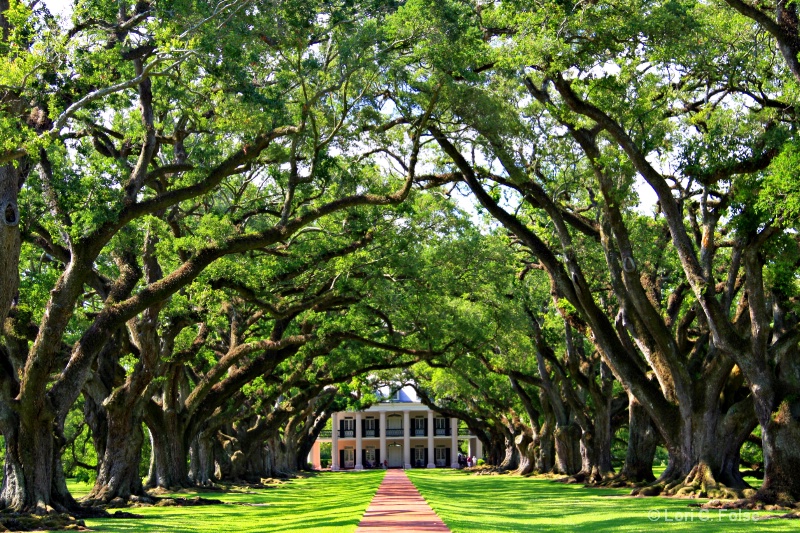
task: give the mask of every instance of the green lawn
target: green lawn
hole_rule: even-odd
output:
[[[564,485],[549,480],[511,476],[475,476],[455,470],[409,470],[408,475],[432,507],[455,533],[479,532],[576,531],[679,531],[706,532],[797,531],[797,521],[779,520],[751,521],[749,513],[702,511],[688,506],[694,501],[665,498],[627,498],[628,489],[586,489],[579,485]],[[141,519],[119,519],[87,520],[87,526],[98,532],[293,532],[297,531],[350,532],[355,529],[384,475],[383,471],[336,473],[327,472],[292,480],[275,488],[222,493],[208,492],[181,492],[182,497],[200,496],[222,500],[228,504],[196,507],[152,507],[125,509],[146,517]],[[89,485],[72,482],[69,488],[77,498],[89,491]]]
[[[712,510],[704,511],[688,506],[696,501],[656,497],[644,498],[628,497],[629,489],[586,489],[579,485],[565,485],[548,480],[513,476],[476,476],[457,471],[441,470],[433,471],[413,470],[408,472],[409,477],[426,500],[454,533],[479,532],[576,531],[602,532],[607,531],[680,531],[707,532],[797,531],[797,520],[780,520],[752,521],[750,513]]]
[[[275,488],[222,493],[207,492],[197,493],[180,493],[181,497],[199,496],[222,500],[231,505],[217,505],[194,507],[149,507],[124,509],[146,517],[139,519],[98,519],[86,520],[87,526],[98,532],[219,532],[227,533],[246,532],[290,532],[303,531],[326,532],[353,532],[384,476],[384,470],[342,473],[322,473],[289,481]],[[72,483],[69,488],[76,497],[89,491],[88,484]]]

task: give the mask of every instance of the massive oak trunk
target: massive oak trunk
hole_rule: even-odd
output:
[[[187,460],[187,445],[184,428],[179,420],[179,414],[173,409],[160,411],[159,415],[155,416],[151,413],[145,419],[151,435],[153,462],[149,476],[145,488],[173,488],[186,487],[190,485]]]
[[[655,480],[652,467],[658,442],[658,436],[645,409],[641,405],[634,396],[629,394],[629,409],[628,440],[625,461],[620,474],[624,479],[634,482],[644,481],[649,482]]]
[[[540,473],[547,473],[553,470],[555,463],[555,443],[553,433],[553,422],[546,419],[542,425],[538,437],[538,446],[536,460],[536,470]]]
[[[106,410],[105,420],[107,428],[102,449],[98,451],[98,473],[94,486],[88,497],[95,500],[108,501],[118,497],[128,499],[132,496],[145,496],[139,471],[143,438],[141,413],[135,407],[124,404],[119,406],[109,405]]]
[[[291,439],[281,439],[278,435],[274,435],[267,440],[267,451],[269,458],[269,465],[271,469],[270,475],[290,475],[297,472],[297,443]]]
[[[794,414],[789,402],[785,401],[780,406],[777,412],[768,417],[761,416],[762,440],[764,459],[764,482],[759,492],[759,497],[765,501],[774,502],[789,503],[800,501],[800,423]],[[762,407],[761,413],[769,412]]]
[[[519,457],[519,465],[516,472],[521,475],[526,475],[534,472],[536,467],[537,449],[536,440],[533,431],[525,428],[515,439],[515,444],[517,448]]]
[[[583,428],[580,441],[581,469],[578,475],[580,480],[593,483],[603,482],[609,474],[613,473],[613,469],[611,457],[611,430],[610,399],[605,403],[597,403],[594,408],[595,418]]]
[[[556,457],[555,462],[554,471],[560,474],[573,475],[579,472],[582,466],[582,459],[580,449],[581,430],[577,425],[573,424],[557,426],[554,435]]]
[[[667,468],[659,479],[654,491],[669,494],[735,498],[740,490],[748,487],[739,471],[740,453],[741,447],[756,425],[752,401],[749,397],[730,406],[724,414],[717,404],[703,409],[698,406],[694,412],[688,412],[680,421],[680,432],[665,442],[670,459]],[[652,493],[645,489],[644,494]]]
[[[499,467],[500,469],[507,470],[514,470],[518,468],[519,462],[519,454],[515,444],[514,435],[506,436],[504,448],[504,455]]]
[[[190,476],[195,485],[202,486],[209,486],[213,484],[215,473],[215,458],[216,442],[213,436],[209,435],[205,432],[201,432],[192,441],[190,448]]]
[[[500,466],[503,461],[506,457],[506,440],[504,435],[492,429],[491,429],[484,434],[489,438],[486,440],[481,440],[484,450],[486,461],[489,465]]]
[[[0,430],[5,438],[6,450],[3,485],[0,494],[0,506],[18,511],[42,514],[54,511],[63,512],[76,511],[77,505],[67,489],[60,459],[59,443],[64,441],[56,436],[61,434],[54,431],[54,420],[45,416],[18,417],[4,409]]]

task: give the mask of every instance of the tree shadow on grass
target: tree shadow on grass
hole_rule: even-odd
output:
[[[152,532],[189,533],[216,531],[227,533],[275,531],[353,531],[356,527],[383,478],[380,471],[356,474],[319,473],[294,479],[270,489],[256,489],[247,493],[238,492],[218,493],[216,497],[229,504],[189,508],[154,507],[135,509],[137,513],[144,515],[143,519],[117,519],[87,520],[87,525],[97,531],[118,533],[127,532]],[[234,505],[238,503],[259,504],[255,506]]]
[[[749,516],[740,518],[735,516],[712,517],[689,505],[698,501],[666,498],[637,498],[628,496],[628,489],[601,489],[555,483],[548,479],[526,478],[515,476],[478,476],[457,472],[412,472],[408,475],[423,496],[453,532],[587,531],[593,533],[609,531],[669,531],[716,532],[789,531],[796,530],[796,521],[751,521]]]

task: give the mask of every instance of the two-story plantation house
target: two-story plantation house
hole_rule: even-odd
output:
[[[481,442],[466,430],[459,431],[457,418],[444,418],[418,401],[412,388],[404,388],[390,400],[379,403],[362,412],[339,412],[332,415],[332,430],[322,432],[312,448],[309,460],[315,468],[320,468],[319,442],[331,442],[332,454],[331,470],[372,468],[381,466],[386,460],[389,468],[427,468],[448,467],[457,468],[458,440],[468,440],[469,455],[482,456]]]

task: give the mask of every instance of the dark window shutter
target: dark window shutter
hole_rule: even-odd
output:
[[[343,418],[341,421],[340,419],[340,435],[343,436],[343,433],[345,429],[345,422]]]
[[[344,467],[344,450],[339,450],[339,467],[343,469]]]
[[[424,448],[424,463],[423,467],[428,467],[426,466],[430,463],[429,458],[429,450],[426,446],[426,448]]]
[[[381,464],[380,450],[376,449],[375,452],[376,466],[380,466],[382,463]]]
[[[446,447],[445,452],[445,467],[449,467],[452,463],[451,458],[451,449]]]
[[[376,436],[380,436],[380,427],[379,422],[377,419],[374,424],[375,429],[376,433],[375,434]]]
[[[362,455],[361,462],[362,466],[366,467],[367,460],[366,457],[366,449],[362,449]]]

